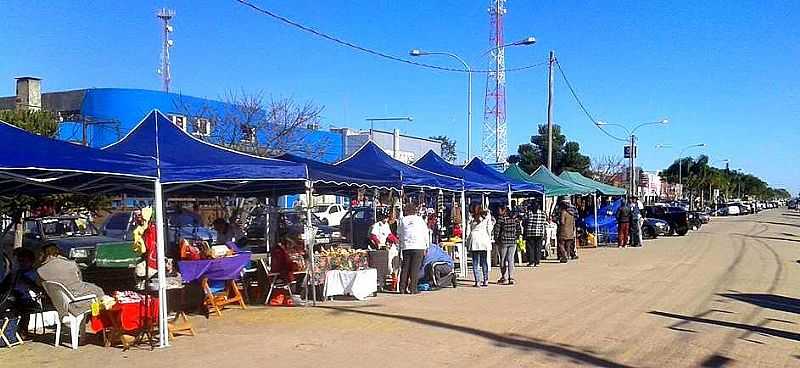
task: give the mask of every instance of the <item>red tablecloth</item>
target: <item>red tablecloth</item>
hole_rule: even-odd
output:
[[[118,303],[113,306],[111,310],[107,310],[101,311],[99,316],[93,316],[91,320],[91,326],[94,331],[100,331],[106,328],[115,327],[115,322],[113,319],[117,318],[116,322],[121,328],[123,332],[129,332],[138,330],[141,326],[142,322],[146,321],[145,318],[149,319],[153,325],[157,325],[158,313],[158,298],[149,298],[149,308],[147,308],[144,299],[138,303]]]

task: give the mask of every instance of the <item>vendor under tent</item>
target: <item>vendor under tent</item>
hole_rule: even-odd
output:
[[[407,188],[432,189],[439,189],[453,191],[462,191],[463,183],[461,179],[445,176],[404,163],[393,158],[374,143],[369,141],[347,158],[336,163],[336,167],[354,170],[365,170],[377,175],[388,178],[399,178],[402,187]]]
[[[565,171],[559,175],[560,178],[576,184],[584,186],[595,190],[604,195],[611,196],[624,196],[627,192],[625,189],[616,187],[587,178],[579,173],[575,172]]]
[[[363,169],[341,167],[287,153],[276,157],[278,159],[307,165],[308,171],[308,176],[313,185],[315,194],[338,194],[360,188],[366,188],[382,190],[399,190],[401,185],[399,175],[387,177],[379,175]]]
[[[213,196],[222,193],[229,195],[253,195],[271,191],[288,194],[310,192],[306,165],[297,163],[253,156],[204,142],[190,135],[175,125],[159,111],[153,109],[135,128],[119,141],[104,148],[104,152],[132,155],[148,160],[158,169],[154,192],[157,234],[157,266],[159,293],[159,346],[168,346],[166,291],[164,213],[164,193],[200,196]],[[309,208],[306,214],[310,224],[311,213]],[[313,249],[310,253],[313,262]]]

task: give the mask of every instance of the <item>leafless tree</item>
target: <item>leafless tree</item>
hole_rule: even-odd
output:
[[[591,170],[593,179],[608,184],[613,184],[614,180],[620,176],[625,174],[625,161],[621,156],[609,155],[603,155],[605,156],[597,157],[592,159]]]
[[[248,93],[242,92],[227,92],[222,105],[214,107],[206,105],[193,108],[179,100],[175,104],[190,118],[187,130],[193,133],[202,130],[200,124],[210,124],[206,135],[197,135],[212,142],[244,152],[267,157],[288,153],[298,154],[307,157],[317,159],[323,156],[331,142],[321,137],[311,137],[320,126],[321,114],[324,108],[310,101],[299,103],[288,97],[275,98],[271,97],[266,102],[262,92]]]

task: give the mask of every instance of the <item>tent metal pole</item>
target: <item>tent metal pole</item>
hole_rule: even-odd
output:
[[[597,191],[593,192],[593,197],[594,205],[593,203],[594,213],[594,221],[595,233],[594,231],[595,239],[595,246],[599,246],[599,239],[598,224],[597,205],[598,207],[597,196]]]
[[[510,210],[511,204],[511,184],[508,184],[507,199],[507,205],[509,208]]]
[[[164,229],[164,201],[161,181],[157,178],[154,185],[155,199],[156,224],[157,256],[158,288],[159,304],[159,347],[169,347],[167,313],[166,275],[165,243],[166,239]]]
[[[312,214],[311,200],[313,193],[313,187],[310,181],[306,181],[306,192],[308,200],[306,210],[306,244],[309,257],[309,265],[306,267],[311,269],[311,276],[306,275],[306,287],[312,287],[312,305],[316,307],[316,298],[317,300],[316,287],[313,278],[313,274],[315,258],[314,250],[315,232],[313,229]]]
[[[466,215],[465,191],[462,190],[461,194],[460,203],[461,220],[462,236],[461,235],[462,241],[461,245],[459,248],[459,255],[460,259],[459,262],[460,264],[459,277],[464,278],[467,276],[467,258],[466,244],[467,232],[467,225],[468,221]]]

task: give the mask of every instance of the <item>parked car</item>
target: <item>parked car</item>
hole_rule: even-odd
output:
[[[333,226],[339,226],[342,218],[345,216],[346,210],[343,205],[339,204],[323,204],[321,205],[316,205],[312,212],[321,219],[322,222],[328,225]]]
[[[297,235],[304,239],[304,233],[305,213],[299,209],[282,209],[277,212],[278,218],[278,233],[285,231],[292,235]],[[312,213],[312,225],[316,228],[315,241],[316,244],[327,244],[340,239],[340,232],[338,226],[331,226],[326,224],[317,216]],[[262,209],[257,208],[252,215],[252,219],[249,225],[245,230],[247,234],[248,244],[255,243],[264,238],[265,223],[266,217],[263,213]]]
[[[343,240],[352,244],[353,248],[362,249],[367,248],[369,241],[368,239],[370,226],[375,222],[374,215],[374,211],[372,207],[364,206],[362,207],[354,207],[349,209],[341,220],[340,228]]]
[[[55,244],[61,250],[62,254],[75,261],[82,268],[87,268],[94,265],[94,259],[97,247],[104,245],[112,245],[120,242],[116,239],[100,235],[97,230],[91,222],[75,216],[54,216],[50,217],[28,218],[23,221],[23,235],[22,246],[36,252],[46,245]],[[12,228],[1,241],[6,246],[13,245],[15,237],[15,232]]]
[[[695,211],[695,213],[698,217],[701,223],[704,224],[708,224],[710,221],[711,217],[707,212],[703,211]]]
[[[684,210],[683,208],[672,206],[662,206],[656,205],[654,206],[645,206],[644,213],[645,218],[653,218],[663,220],[668,223],[670,228],[669,233],[671,235],[677,234],[682,236],[689,232],[690,226],[689,219],[690,219],[688,211]]]
[[[213,244],[216,240],[217,236],[216,230],[197,225],[196,223],[189,223],[182,218],[181,214],[172,210],[168,210],[166,218],[167,226],[165,235],[167,242],[167,257],[174,257],[177,253],[177,243],[179,239],[203,240]],[[100,227],[99,233],[110,238],[121,240],[132,240],[132,231],[134,227],[133,211],[124,211],[114,213],[107,218]]]
[[[695,211],[687,211],[687,213],[689,220],[690,229],[693,230],[699,230],[702,226],[703,223],[701,218],[699,212]]]
[[[652,218],[645,218],[642,227],[642,237],[645,239],[654,239],[660,236],[669,234],[670,230],[669,223],[663,220]]]

